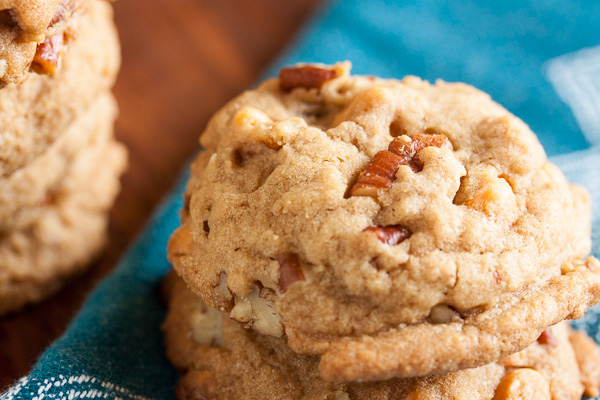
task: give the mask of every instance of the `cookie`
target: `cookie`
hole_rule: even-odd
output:
[[[3,128],[0,134],[0,178],[9,175],[44,152],[73,122],[76,118],[87,110],[98,96],[113,85],[120,62],[119,45],[115,27],[112,20],[112,8],[108,3],[93,0],[89,5],[89,9],[81,18],[80,29],[64,58],[62,69],[54,76],[32,74],[23,84],[10,84],[0,91],[0,124]]]
[[[232,318],[264,334],[287,337],[291,349],[302,354],[322,354],[320,370],[327,381],[377,380],[437,374],[487,364],[528,346],[549,326],[568,318],[578,318],[587,307],[600,301],[600,271],[597,259],[583,261],[590,250],[590,199],[583,188],[568,183],[560,171],[548,161],[539,141],[526,125],[479,90],[461,83],[426,82],[412,76],[400,81],[348,75],[347,64],[332,67],[304,66],[282,69],[279,79],[271,79],[233,100],[214,116],[200,139],[206,150],[195,162],[185,196],[182,226],[174,233],[169,245],[169,259],[188,285],[212,307],[228,312]]]
[[[126,165],[126,150],[121,144],[112,140],[82,150],[69,168],[69,172],[51,193],[43,209],[32,224],[19,230],[3,233],[0,237],[0,315],[15,310],[28,303],[37,302],[60,288],[68,278],[80,271],[98,254],[104,244],[108,217],[107,213],[118,192],[119,186],[119,177]]]
[[[188,289],[178,277],[170,275],[167,282],[168,314],[163,325],[167,355],[175,367],[184,374],[177,387],[176,394],[178,399],[274,399],[349,400],[353,399],[390,400],[450,400],[559,399],[563,400],[580,399],[584,393],[596,396],[600,382],[600,361],[596,344],[582,332],[573,332],[565,321],[547,329],[538,340],[522,351],[485,366],[454,372],[444,376],[430,376],[422,378],[399,378],[378,382],[331,383],[321,379],[318,368],[318,357],[298,354],[290,350],[283,339],[259,334],[255,331],[245,329],[229,319],[227,315],[208,307]]]
[[[116,103],[111,93],[105,93],[87,110],[75,120],[71,126],[43,153],[22,168],[17,170],[6,178],[0,180],[0,232],[5,232],[22,228],[31,223],[42,211],[55,186],[61,182],[79,151],[87,147],[98,146],[112,139],[113,133],[113,125],[117,111]]]
[[[0,85],[8,83],[20,83],[26,79],[30,70],[44,74],[55,75],[60,68],[62,58],[71,39],[77,35],[78,24],[80,15],[84,13],[86,4],[85,0],[25,0],[0,0]]]

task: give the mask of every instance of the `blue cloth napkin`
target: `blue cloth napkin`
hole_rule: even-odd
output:
[[[587,186],[595,200],[594,234],[594,255],[600,256],[600,18],[600,3],[596,1],[554,0],[474,0],[438,1],[347,0],[329,3],[305,28],[288,50],[274,64],[269,75],[285,64],[303,61],[331,63],[348,59],[354,63],[354,73],[396,77],[412,74],[431,80],[463,81],[479,87],[530,125],[548,152],[571,180]],[[168,268],[165,248],[169,235],[177,226],[185,175],[151,220],[145,231],[126,255],[116,270],[92,294],[65,334],[45,352],[30,374],[22,379],[0,399],[89,398],[172,399],[177,375],[165,359],[159,327],[164,316],[157,292],[159,281]],[[598,340],[599,311],[593,309],[574,325],[586,330]]]

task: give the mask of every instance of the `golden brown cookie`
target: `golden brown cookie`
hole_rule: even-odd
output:
[[[167,281],[168,313],[163,327],[168,359],[184,374],[176,389],[178,399],[243,399],[247,400],[260,399],[344,400],[359,399],[382,400],[541,400],[545,399],[578,400],[582,395],[597,392],[600,382],[597,372],[600,365],[597,346],[583,333],[574,333],[565,321],[548,329],[538,340],[522,351],[488,365],[454,372],[444,376],[432,376],[421,378],[409,378],[367,383],[332,383],[321,379],[318,368],[318,357],[298,354],[290,350],[283,339],[259,334],[255,331],[245,329],[229,319],[227,315],[209,308],[186,287],[182,280],[172,274]],[[585,341],[584,347],[570,342],[574,341]]]
[[[0,86],[9,83],[20,83],[26,79],[30,70],[44,74],[55,75],[61,67],[62,59],[71,40],[77,36],[78,24],[81,16],[85,11],[88,2],[84,0],[0,0]]]
[[[66,174],[72,163],[82,149],[103,144],[112,139],[113,133],[113,125],[117,111],[116,103],[111,93],[104,93],[91,107],[78,117],[68,129],[43,153],[24,166],[5,178],[0,178],[0,232],[23,228],[32,222],[44,208],[44,205],[52,195],[55,186],[59,184]]]
[[[29,226],[0,235],[0,314],[15,310],[28,303],[37,302],[60,288],[68,278],[77,273],[96,256],[104,244],[108,217],[107,213],[119,190],[119,178],[126,164],[126,152],[124,147],[112,139],[82,150],[70,166],[67,174],[51,193],[44,207],[35,220]]]
[[[54,76],[32,74],[23,84],[10,84],[0,91],[0,125],[3,129],[0,133],[0,177],[7,176],[45,151],[73,122],[76,118],[87,110],[100,94],[104,92],[113,85],[120,61],[118,37],[112,20],[112,9],[109,4],[99,1],[90,1],[88,10],[81,18],[80,29],[64,58],[62,69]]]
[[[530,345],[542,331],[566,318],[576,318],[600,299],[600,264],[593,257],[582,263],[590,250],[590,200],[584,189],[568,183],[560,171],[549,162],[534,133],[521,121],[477,89],[461,83],[429,83],[410,76],[401,81],[348,75],[348,66],[304,66],[282,69],[279,79],[271,79],[233,100],[214,116],[200,139],[206,149],[194,164],[186,193],[183,223],[170,240],[169,259],[188,285],[209,304],[261,333],[279,337],[286,335],[290,348],[302,354],[322,354],[320,369],[325,379],[336,381],[375,380],[436,374],[487,364]]]

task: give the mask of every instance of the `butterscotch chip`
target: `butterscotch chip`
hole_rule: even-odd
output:
[[[200,139],[205,150],[194,164],[186,192],[189,203],[181,218],[193,241],[191,254],[168,254],[176,270],[210,306],[228,311],[257,288],[271,290],[265,301],[279,319],[280,329],[293,351],[320,356],[320,370],[325,379],[336,381],[375,380],[436,374],[488,364],[534,343],[546,328],[566,318],[575,318],[600,300],[600,267],[595,258],[584,261],[590,250],[590,199],[583,188],[570,184],[546,156],[538,140],[526,125],[479,90],[464,84],[439,82],[432,84],[411,76],[399,81],[349,75],[345,65],[335,66],[343,72],[317,87],[282,90],[282,79],[271,79],[235,99],[214,115]],[[281,269],[277,257],[296,253],[305,279],[280,287]],[[223,273],[227,278],[227,290],[234,297],[232,305],[215,290]],[[408,234],[391,235],[385,227],[402,227]]]
[[[177,399],[204,398],[227,400],[231,399],[348,400],[474,400],[536,400],[547,399],[580,400],[584,392],[585,373],[571,344],[575,335],[582,335],[592,346],[587,360],[595,369],[600,366],[596,345],[583,333],[573,333],[564,321],[552,327],[557,342],[555,346],[546,346],[535,342],[522,351],[494,363],[441,376],[430,376],[422,378],[399,378],[378,382],[331,383],[323,380],[318,371],[318,357],[297,354],[288,347],[284,340],[259,334],[246,330],[223,315],[211,314],[212,321],[204,319],[204,325],[198,325],[194,316],[198,309],[203,309],[207,306],[191,292],[179,278],[171,274],[167,317],[163,325],[167,355],[183,376],[177,386],[176,395]],[[214,334],[215,324],[220,324],[222,336],[220,343],[193,340],[197,331],[203,329]],[[597,389],[600,380],[596,379],[593,383]]]

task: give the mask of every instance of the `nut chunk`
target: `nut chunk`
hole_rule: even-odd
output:
[[[350,196],[369,196],[375,198],[379,189],[389,189],[400,166],[406,164],[401,157],[389,151],[384,150],[376,153],[365,169],[360,174],[356,182],[350,192]]]
[[[422,170],[423,164],[418,158],[418,153],[426,147],[452,148],[452,145],[446,136],[438,134],[429,135],[425,134],[417,134],[408,140],[406,136],[395,138],[389,145],[387,150],[379,151],[360,174],[356,182],[351,189],[350,196],[368,196],[376,198],[378,190],[390,188],[397,172],[401,165],[409,165],[413,171],[418,172]]]
[[[553,347],[557,345],[558,343],[557,339],[556,339],[551,330],[551,328],[547,328],[546,330],[541,333],[537,340],[538,343],[544,345],[552,346]]]
[[[62,22],[73,13],[76,7],[76,4],[74,0],[65,0],[56,8],[53,18],[50,23],[50,28]]]
[[[326,81],[334,79],[341,75],[339,69],[329,69],[312,66],[297,66],[295,67],[286,67],[281,69],[279,73],[280,86],[283,91],[288,92],[296,88],[304,88],[309,89],[313,88],[320,89],[321,87]]]
[[[300,265],[300,263],[297,254],[286,254],[276,258],[280,265],[280,271],[279,284],[280,290],[284,293],[291,284],[297,281],[304,281],[305,277]]]
[[[32,66],[37,72],[50,75],[55,75],[60,67],[64,44],[63,34],[57,34],[47,39],[37,47]]]
[[[410,230],[400,225],[389,225],[391,226],[379,227],[368,227],[364,229],[364,232],[372,232],[376,235],[378,240],[385,244],[392,245],[396,245],[400,243],[409,238],[411,234]]]

